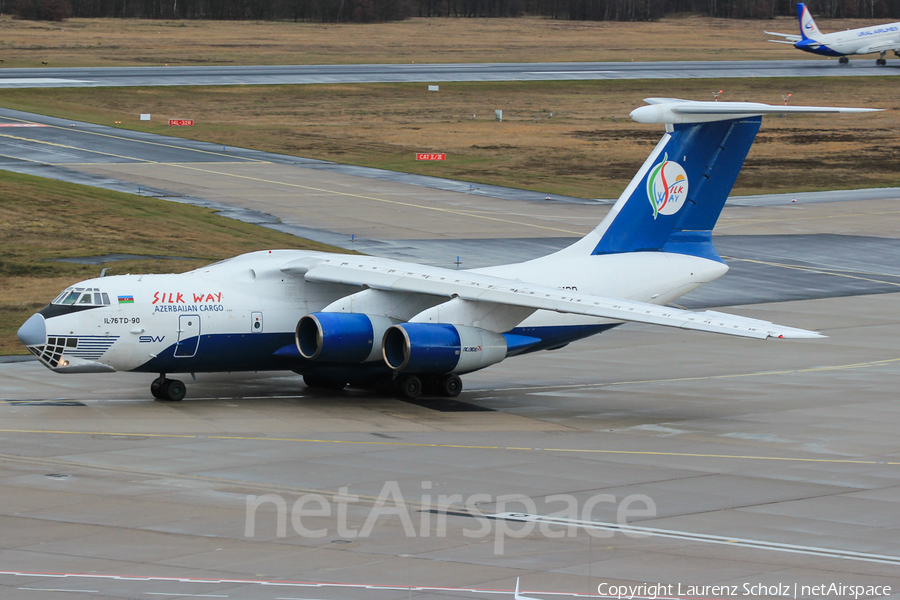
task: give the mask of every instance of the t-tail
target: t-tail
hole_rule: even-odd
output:
[[[797,11],[799,20],[800,32],[802,39],[805,40],[820,36],[821,34],[807,6],[803,3],[797,3]]]
[[[664,124],[667,131],[606,217],[595,230],[562,253],[602,255],[635,252],[671,252],[721,261],[712,243],[712,232],[760,127],[762,115],[790,113],[838,113],[869,112],[877,109],[769,105],[745,102],[701,102],[675,99],[651,98],[644,101],[650,105],[633,110],[631,117],[637,122]]]

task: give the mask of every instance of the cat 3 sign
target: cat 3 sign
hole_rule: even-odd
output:
[[[441,161],[446,160],[446,154],[442,153],[416,153],[416,160],[419,161],[423,160],[426,161]]]
[[[194,126],[194,120],[192,119],[169,119],[169,126]]]

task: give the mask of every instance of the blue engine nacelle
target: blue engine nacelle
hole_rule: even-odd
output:
[[[388,366],[398,372],[421,373],[468,373],[502,361],[507,356],[507,341],[501,334],[473,327],[430,323],[405,323],[389,327],[383,337],[383,357]]]
[[[382,355],[381,344],[385,331],[396,322],[386,317],[354,313],[335,313],[320,312],[307,315],[301,318],[297,325],[295,338],[298,350],[304,358],[323,362],[358,363],[381,359]]]

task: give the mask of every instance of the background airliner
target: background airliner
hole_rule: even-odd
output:
[[[18,338],[46,367],[60,374],[124,371],[159,373],[150,388],[156,398],[176,401],[185,397],[185,384],[165,375],[175,373],[293,370],[311,387],[339,389],[351,384],[412,398],[424,393],[456,397],[463,387],[459,375],[478,370],[519,354],[554,349],[630,321],[762,339],[820,337],[817,333],[712,311],[692,312],[663,306],[728,271],[712,244],[711,233],[766,113],[866,112],[874,109],[775,106],[753,103],[650,99],[630,114],[637,122],[666,124],[665,134],[603,221],[584,238],[557,253],[523,263],[461,271],[373,257],[305,251],[278,250],[249,253],[182,274],[117,276],[92,279],[71,286],[19,328]]]
[[[832,57],[840,57],[840,64],[848,64],[848,55],[862,55],[879,53],[880,57],[875,61],[878,66],[886,65],[885,53],[892,51],[900,57],[900,22],[861,28],[827,34],[823,34],[818,28],[808,8],[801,2],[797,6],[800,29],[800,35],[778,33],[765,31],[769,35],[781,36],[786,40],[768,40],[772,42],[790,44],[796,48],[811,53]]]

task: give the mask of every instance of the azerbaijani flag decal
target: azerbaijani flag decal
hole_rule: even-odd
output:
[[[134,303],[134,300],[133,295],[127,295],[121,296],[122,295],[118,296],[118,303],[121,304]]]

